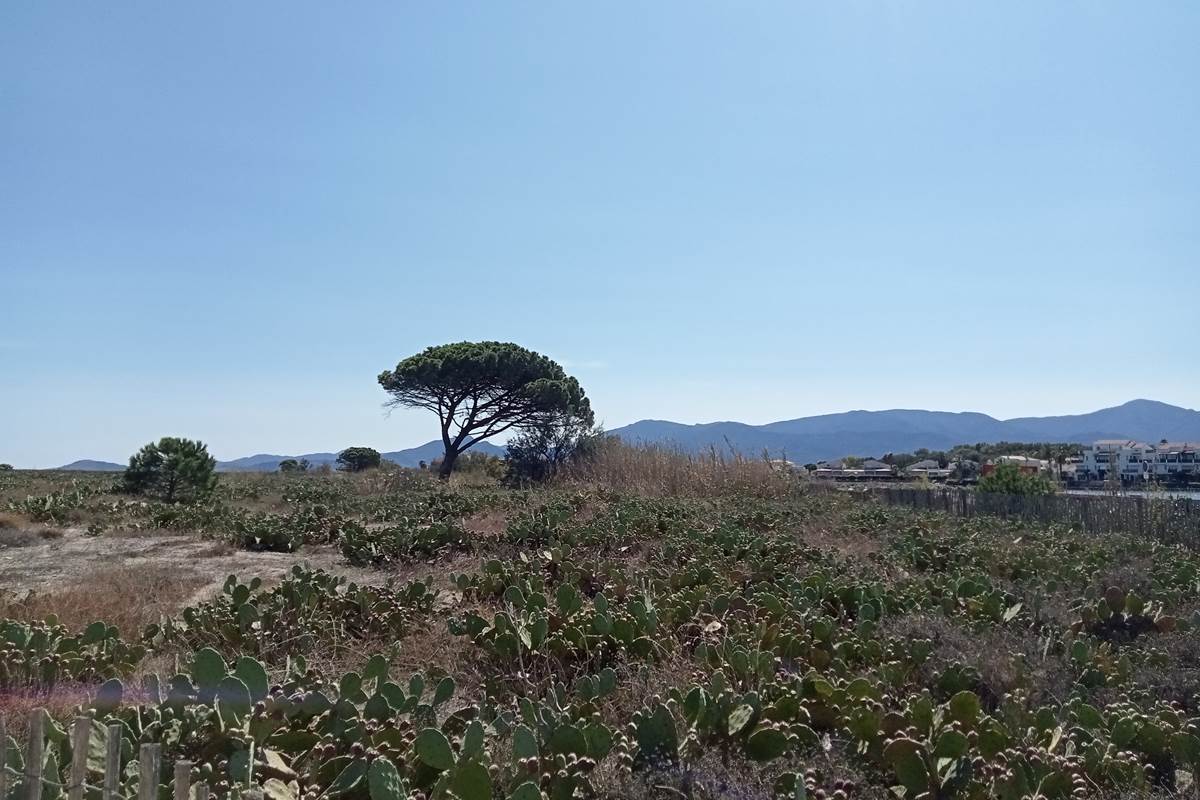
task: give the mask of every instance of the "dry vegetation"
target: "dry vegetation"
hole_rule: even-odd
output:
[[[165,565],[139,565],[135,567],[105,564],[91,569],[70,585],[29,592],[21,596],[0,590],[0,617],[25,621],[42,620],[53,615],[71,630],[81,630],[90,623],[100,620],[115,626],[125,635],[136,636],[148,625],[177,612],[194,592],[209,581],[192,572]]]
[[[750,459],[736,453],[727,454],[715,449],[698,455],[663,446],[632,447],[613,439],[601,444],[594,457],[568,468],[562,478],[564,485],[579,487],[601,487],[613,491],[656,497],[682,496],[711,497],[739,494],[751,496],[782,497],[795,488],[796,478],[785,469],[766,459]]]

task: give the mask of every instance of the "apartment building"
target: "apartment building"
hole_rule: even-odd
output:
[[[1079,480],[1109,480],[1116,476],[1124,483],[1146,480],[1185,481],[1200,478],[1200,443],[1180,442],[1172,443],[1163,441],[1156,445],[1130,440],[1101,440],[1084,449],[1082,462],[1078,465],[1077,474]]]

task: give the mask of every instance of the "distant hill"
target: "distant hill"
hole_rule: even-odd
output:
[[[731,421],[692,425],[659,420],[643,420],[610,432],[629,442],[667,444],[695,453],[713,448],[755,457],[765,451],[800,463],[837,458],[847,455],[880,455],[890,452],[910,452],[918,448],[947,449],[960,444],[1045,441],[1087,443],[1104,438],[1130,438],[1152,443],[1164,438],[1174,441],[1200,441],[1200,412],[1149,400],[1135,400],[1120,406],[1080,415],[1002,420],[974,412],[957,413],[919,410],[856,411],[794,419],[755,426]]]
[[[889,452],[909,452],[921,448],[946,450],[961,444],[1008,442],[1057,442],[1086,443],[1105,438],[1130,438],[1153,444],[1164,438],[1173,441],[1200,441],[1200,412],[1155,401],[1141,399],[1086,414],[1000,420],[981,413],[916,410],[855,411],[799,418],[758,425],[728,421],[691,425],[661,420],[644,420],[610,431],[630,443],[668,444],[692,453],[715,449],[755,457],[765,451],[801,463],[838,458],[848,455],[882,455]],[[315,466],[335,463],[337,453],[325,452],[292,456],[260,454],[218,463],[218,471],[275,471],[284,458],[306,458]],[[382,453],[383,458],[402,466],[415,467],[423,460],[429,463],[442,454],[442,443],[436,440],[414,448]],[[81,460],[60,468],[66,470],[119,471],[125,466],[109,462]],[[505,448],[483,441],[471,449],[503,457]]]
[[[335,465],[337,453],[324,452],[298,455],[257,454],[228,461],[218,461],[216,469],[220,472],[272,472],[277,470],[280,462],[288,458],[306,459],[315,467],[325,464]],[[443,454],[444,448],[441,440],[435,440],[411,449],[380,453],[382,458],[404,467],[418,467],[421,461],[431,462]],[[58,468],[60,470],[89,471],[123,471],[126,465],[94,460],[80,460]],[[488,442],[479,442],[466,452],[480,452],[500,457],[505,456],[505,448]]]
[[[223,472],[268,472],[277,470],[280,462],[289,458],[298,459],[306,459],[314,466],[336,463],[337,453],[323,452],[297,455],[284,455],[260,454],[218,463],[217,470]],[[417,467],[421,461],[430,462],[442,455],[444,451],[443,443],[439,440],[435,440],[410,449],[380,453],[382,458],[405,467]],[[480,442],[472,447],[468,452],[475,451],[502,457],[505,453],[505,449],[489,442]]]
[[[318,467],[323,464],[332,464],[336,462],[337,453],[310,453],[308,454],[291,456],[287,455],[259,454],[240,458],[229,461],[218,461],[217,466],[217,472],[267,472],[276,471],[281,461],[291,458],[298,459],[307,459],[313,467]]]
[[[405,450],[383,453],[382,457],[401,466],[412,467],[418,466],[420,461],[429,463],[443,455],[444,451],[443,443],[439,440],[435,440],[423,445]],[[473,445],[467,452],[478,452],[499,457],[504,457],[506,453],[506,448],[484,441]]]
[[[1139,399],[1111,408],[1104,409],[1088,414],[1054,417],[1013,419],[1007,422],[1034,432],[1040,441],[1056,432],[1070,431],[1081,437],[1090,436],[1094,433],[1105,433],[1095,438],[1111,438],[1111,434],[1151,443],[1166,439],[1170,441],[1200,441],[1200,412],[1150,400]]]
[[[69,471],[94,471],[105,472],[122,471],[126,469],[125,465],[102,461],[83,459],[57,468],[58,470]]]

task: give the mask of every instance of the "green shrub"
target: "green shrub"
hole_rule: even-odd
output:
[[[994,471],[981,479],[978,484],[979,492],[1030,496],[1051,495],[1055,491],[1050,481],[1040,474],[1028,474],[1023,472],[1014,464],[1002,463],[997,465]]]
[[[381,457],[378,451],[369,447],[351,447],[339,452],[337,460],[337,468],[342,471],[353,472],[359,472],[367,469],[378,468],[381,463]]]
[[[204,497],[212,492],[218,482],[215,472],[216,460],[208,454],[207,447],[202,442],[174,437],[163,437],[159,442],[148,444],[132,457],[124,474],[124,487],[127,492],[157,497],[167,502],[191,502]]]

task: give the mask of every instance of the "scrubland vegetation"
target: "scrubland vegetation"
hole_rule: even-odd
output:
[[[448,483],[419,470],[230,475],[188,504],[119,491],[113,476],[9,471],[0,474],[0,562],[18,570],[22,554],[82,541],[204,542],[203,570],[222,570],[223,558],[290,559],[288,570],[232,575],[213,593],[163,568],[130,572],[120,562],[95,564],[88,580],[40,585],[31,593],[0,590],[0,710],[18,736],[33,708],[48,708],[47,770],[65,775],[72,747],[61,726],[80,707],[102,722],[121,721],[124,761],[136,767],[136,742],[163,743],[165,794],[170,762],[186,757],[218,796],[259,785],[269,798],[515,798],[939,798],[1195,797],[1200,751],[1200,554],[1128,536],[1093,537],[988,518],[964,520],[881,506],[859,497],[819,489],[765,462],[632,449],[609,443],[536,489],[502,488],[494,473],[458,471]],[[96,724],[90,747],[103,754],[104,724]],[[134,796],[137,771],[132,767],[120,792]]]

